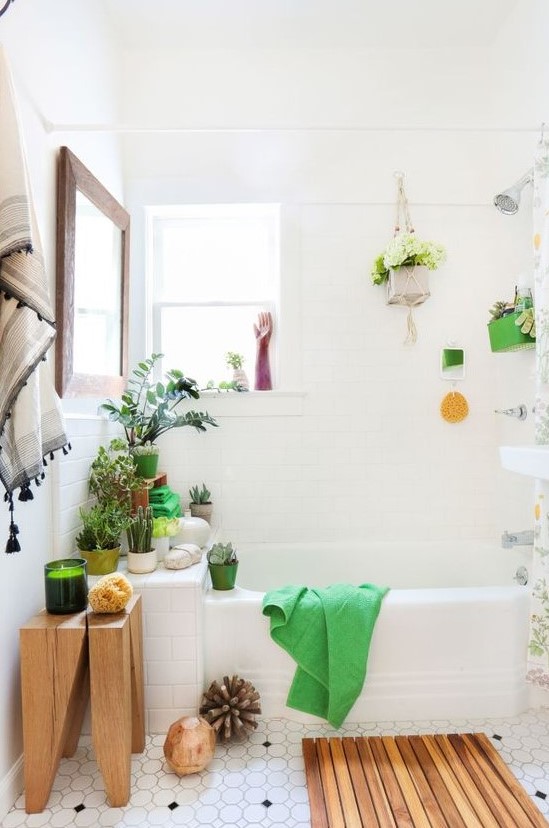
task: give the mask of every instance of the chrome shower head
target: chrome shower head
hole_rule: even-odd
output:
[[[506,215],[513,215],[518,211],[522,189],[529,183],[533,183],[533,167],[527,172],[511,187],[496,195],[493,200],[494,204],[499,211]]]

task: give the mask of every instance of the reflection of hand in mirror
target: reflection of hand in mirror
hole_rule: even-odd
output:
[[[273,329],[272,316],[270,312],[261,312],[258,316],[258,323],[253,326],[256,342],[255,390],[272,390],[272,385],[271,374],[269,360],[269,345]]]

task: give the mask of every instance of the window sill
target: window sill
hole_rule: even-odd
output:
[[[206,408],[212,416],[228,417],[303,416],[303,401],[305,397],[305,392],[299,391],[283,391],[275,390],[271,391],[229,392],[201,391],[200,399],[189,403],[189,408],[202,409]]]

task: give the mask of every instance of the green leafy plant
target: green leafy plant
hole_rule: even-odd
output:
[[[241,369],[244,361],[245,361],[243,355],[234,352],[228,351],[225,358],[227,365],[235,370]]]
[[[514,306],[510,305],[506,302],[502,300],[494,302],[493,306],[489,310],[489,312],[491,317],[490,322],[494,321],[502,317],[506,311],[508,312],[514,310]]]
[[[435,270],[444,262],[446,255],[444,247],[431,241],[423,241],[413,233],[399,233],[388,244],[383,252],[375,259],[371,274],[372,282],[377,285],[383,284],[388,280],[390,269],[397,269],[402,266],[424,266],[431,270]]]
[[[222,566],[232,565],[238,563],[237,553],[231,542],[224,544],[220,542],[213,544],[207,554],[207,562],[214,565],[224,565]]]
[[[165,372],[166,382],[154,382],[152,377],[155,366],[163,355],[154,353],[135,368],[119,403],[110,399],[99,407],[106,412],[110,420],[120,423],[124,430],[129,450],[147,443],[154,443],[160,435],[171,429],[188,426],[202,432],[206,431],[208,426],[218,426],[217,422],[206,412],[189,411],[183,414],[177,414],[175,409],[183,399],[199,399],[200,395],[196,381],[185,376],[182,371],[175,369]]]
[[[116,503],[129,515],[131,504],[131,493],[142,489],[143,481],[137,474],[135,464],[129,455],[125,441],[118,439],[113,439],[107,448],[100,446],[90,468],[89,487],[90,494],[95,496],[99,504],[109,504]]]
[[[98,503],[87,509],[81,508],[79,512],[83,526],[76,538],[76,546],[82,551],[106,550],[115,548],[120,545],[120,536],[127,527],[130,519],[128,512],[124,506],[111,501],[104,503]]]
[[[180,523],[179,518],[168,518],[163,516],[153,518],[153,525],[152,536],[153,538],[168,537],[173,537],[178,534],[180,527]]]
[[[189,489],[189,494],[191,503],[198,504],[207,504],[211,503],[211,493],[206,487],[204,483],[202,483],[202,487],[199,489],[198,484]]]
[[[153,517],[150,505],[144,509],[140,505],[134,517],[130,518],[126,530],[128,545],[128,551],[134,553],[145,553],[151,551],[151,540],[153,532]]]
[[[159,448],[156,444],[152,444],[149,440],[143,444],[134,446],[131,450],[131,454],[134,456],[155,456],[159,454]]]

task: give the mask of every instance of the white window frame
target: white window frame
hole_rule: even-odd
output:
[[[299,220],[299,208],[280,204],[278,312],[275,321],[276,327],[271,356],[272,368],[276,377],[276,387],[271,391],[253,391],[247,394],[221,394],[205,391],[200,394],[208,399],[208,408],[212,413],[233,415],[261,413],[270,414],[301,414],[302,382],[302,353],[300,323],[301,316]],[[146,271],[147,342],[149,351],[159,351],[159,307],[153,306],[153,283],[154,275],[153,246],[154,218],[159,217],[178,217],[178,205],[145,206],[145,219],[147,246]],[[173,304],[182,306],[186,303],[162,303],[163,307]],[[222,301],[210,304],[223,305]],[[247,302],[237,302],[242,306]]]

